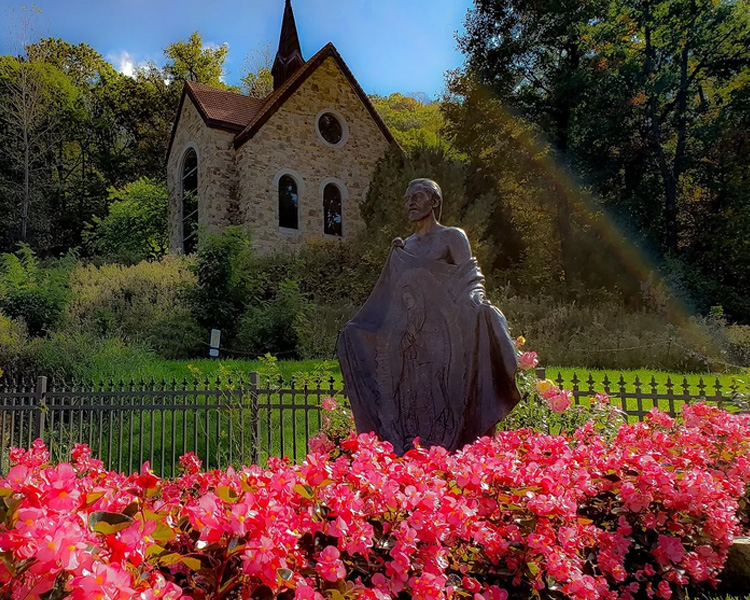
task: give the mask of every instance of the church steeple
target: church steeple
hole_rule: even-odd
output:
[[[301,50],[295,22],[291,4],[291,0],[286,0],[281,31],[278,50],[276,56],[272,69],[272,74],[274,81],[274,91],[282,86],[287,79],[305,63]]]

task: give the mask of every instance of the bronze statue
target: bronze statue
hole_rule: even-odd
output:
[[[416,232],[405,240],[395,239],[383,270],[370,296],[362,308],[338,336],[337,353],[358,432],[374,432],[383,439],[391,442],[399,455],[411,448],[416,437],[423,447],[439,445],[453,451],[492,431],[498,422],[508,414],[521,398],[514,379],[517,366],[515,347],[509,335],[505,316],[485,298],[484,281],[463,229],[441,226],[442,193],[437,183],[428,179],[418,179],[410,182],[405,195],[407,213]]]

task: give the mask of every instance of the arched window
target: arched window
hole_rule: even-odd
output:
[[[183,161],[182,178],[181,235],[181,249],[184,254],[189,254],[195,251],[197,247],[198,225],[198,158],[195,150],[191,147],[186,153]]]
[[[342,236],[342,196],[340,188],[335,184],[329,182],[324,188],[323,195],[324,234]]]
[[[298,229],[298,213],[299,209],[298,188],[297,183],[293,177],[289,175],[282,175],[279,180],[278,186],[279,198],[279,226],[285,228],[294,229]]]

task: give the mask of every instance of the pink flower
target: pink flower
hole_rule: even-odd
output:
[[[324,410],[329,411],[335,411],[338,406],[336,400],[332,397],[326,397],[322,399],[322,406]]]
[[[672,595],[672,591],[670,586],[667,581],[662,580],[659,584],[658,587],[657,595],[665,600],[669,600]]]
[[[179,462],[180,467],[187,475],[194,475],[200,472],[202,465],[202,461],[192,452],[188,452],[180,457]]]
[[[319,574],[328,581],[335,582],[345,577],[346,573],[346,569],[342,561],[339,559],[340,553],[335,546],[327,546],[320,554],[316,568]]]
[[[136,591],[131,587],[132,581],[130,574],[117,564],[112,565],[96,562],[92,568],[92,572],[82,575],[71,580],[70,585],[73,600],[89,600],[95,598],[110,600],[129,600],[136,596]]]
[[[295,591],[294,600],[323,600],[323,596],[318,592],[308,585],[298,585]]]
[[[676,564],[682,561],[685,555],[685,549],[680,539],[676,537],[660,535],[658,541],[657,548],[652,551],[652,553],[662,565],[666,566],[671,563]]]
[[[609,405],[610,403],[610,399],[609,395],[602,393],[597,393],[592,398],[592,403],[597,404],[595,403]]]
[[[564,390],[547,399],[549,407],[553,412],[562,413],[566,411],[570,406],[572,402],[572,394],[569,390]]]
[[[539,363],[538,357],[536,352],[530,351],[529,352],[525,352],[520,355],[518,361],[520,369],[524,370],[528,370],[536,367]]]
[[[543,398],[548,400],[559,393],[557,386],[549,379],[543,380],[538,380],[535,385],[537,391]]]
[[[317,454],[326,454],[334,449],[334,443],[326,436],[324,432],[321,432],[310,438],[308,444],[310,452]]]

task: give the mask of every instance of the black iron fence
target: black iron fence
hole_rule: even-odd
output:
[[[608,394],[611,402],[616,404],[632,419],[643,420],[646,414],[655,407],[674,416],[680,412],[680,408],[683,404],[701,401],[731,410],[746,410],[750,393],[750,386],[748,380],[738,377],[733,377],[728,381],[717,376],[688,375],[673,379],[670,375],[658,381],[654,374],[647,379],[641,379],[637,374],[631,379],[626,379],[625,374],[620,373],[616,379],[611,379],[607,373],[594,375],[590,372],[583,372],[580,378],[574,371],[569,377],[564,377],[561,371],[549,371],[540,367],[535,374],[541,379],[550,378],[560,387],[572,391],[575,404],[587,404],[589,398],[598,393]]]
[[[36,438],[44,439],[54,460],[67,460],[75,442],[84,442],[92,448],[92,454],[103,461],[109,469],[131,473],[148,460],[155,474],[174,477],[178,470],[179,456],[191,451],[201,459],[205,470],[253,463],[262,464],[271,456],[285,456],[296,462],[306,456],[309,439],[321,428],[322,418],[320,407],[322,398],[342,396],[335,379],[294,382],[260,378],[256,372],[246,378],[159,382],[150,381],[101,382],[96,385],[69,384],[41,377],[31,380],[0,378],[0,474],[9,469],[8,452],[11,447],[29,447]]]
[[[262,378],[251,372],[247,378],[162,381],[100,382],[96,385],[73,384],[40,377],[33,379],[0,378],[0,473],[8,472],[10,447],[29,447],[36,438],[44,439],[54,460],[67,460],[75,442],[86,442],[109,469],[131,473],[148,460],[153,471],[162,476],[174,476],[178,470],[179,456],[192,451],[203,461],[204,470],[252,463],[263,464],[270,456],[284,456],[296,462],[306,455],[310,438],[318,432],[322,425],[321,400],[327,396],[343,398],[342,386],[334,378],[287,382]],[[641,419],[655,406],[674,415],[685,402],[706,401],[722,407],[741,406],[750,391],[743,380],[735,379],[727,385],[719,378],[690,378],[642,381],[638,377],[628,382],[622,374],[616,380],[588,373],[567,379],[561,374],[538,369],[537,376],[552,378],[559,386],[572,390],[576,404],[584,404],[597,392],[605,392],[633,419]]]

